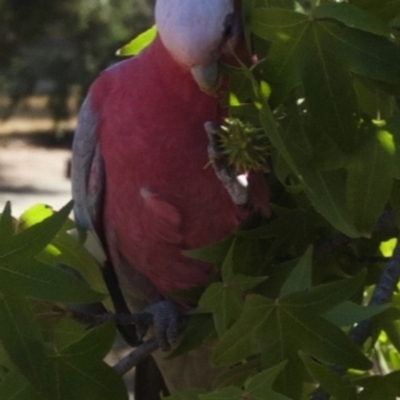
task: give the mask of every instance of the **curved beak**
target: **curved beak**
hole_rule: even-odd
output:
[[[191,72],[194,79],[201,90],[206,93],[210,95],[215,94],[218,88],[219,84],[219,70],[218,61],[208,65],[198,65],[191,68]]]

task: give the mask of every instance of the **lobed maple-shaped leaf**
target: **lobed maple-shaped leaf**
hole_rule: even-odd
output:
[[[62,228],[72,208],[71,202],[58,212],[23,231],[13,235],[9,227],[2,230],[2,234],[9,233],[0,244],[0,293],[4,295],[23,297],[29,296],[44,300],[66,302],[92,302],[102,300],[106,295],[91,290],[86,284],[64,269],[51,265],[47,265],[36,258],[49,244]]]
[[[19,371],[13,369],[0,383],[0,397],[5,399],[32,400],[40,399],[45,400],[71,400],[79,398],[95,398],[101,400],[107,400],[111,399],[120,400],[127,399],[127,392],[121,379],[112,368],[103,363],[103,358],[110,348],[114,340],[115,328],[112,324],[103,325],[82,334],[81,328],[77,323],[74,329],[69,323],[65,324],[61,323],[55,333],[61,344],[55,353],[53,352],[51,357],[47,357],[45,365],[45,373],[42,377],[47,380],[44,390],[38,390],[36,386],[21,375]],[[70,337],[66,340],[61,338],[66,334]],[[77,340],[71,340],[71,333]]]
[[[303,353],[300,356],[307,369],[310,373],[319,383],[322,388],[336,399],[345,400],[355,400],[357,397],[357,389],[355,384],[351,382],[348,378],[341,376],[330,368],[320,363],[315,362],[312,358]]]
[[[298,355],[298,351],[303,351],[318,360],[329,365],[337,365],[359,369],[367,369],[371,368],[371,363],[349,339],[342,330],[324,318],[324,314],[346,301],[360,286],[364,280],[365,274],[309,289],[310,275],[311,249],[309,249],[293,270],[283,287],[282,295],[277,299],[273,300],[257,295],[247,295],[242,314],[239,319],[222,337],[213,355],[213,361],[215,365],[220,366],[234,365],[251,356],[261,355],[262,365],[269,367],[287,359],[287,365],[281,373],[277,382],[280,391],[295,399],[299,398],[302,388],[302,378],[306,373],[304,366]],[[301,277],[298,287],[295,283],[295,277]]]

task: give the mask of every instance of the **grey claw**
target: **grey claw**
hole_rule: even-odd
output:
[[[147,313],[153,315],[153,326],[156,339],[160,347],[163,351],[167,351],[171,349],[171,345],[176,344],[179,336],[179,329],[181,324],[180,319],[180,314],[176,306],[173,302],[167,300],[163,300],[147,307],[143,311],[143,313]]]
[[[208,155],[215,172],[217,176],[221,181],[235,204],[243,206],[247,204],[249,199],[249,192],[246,179],[239,179],[239,174],[237,174],[233,167],[229,166],[226,159],[222,153],[218,140],[221,133],[221,127],[216,123],[208,120],[204,125],[209,141],[208,150]]]

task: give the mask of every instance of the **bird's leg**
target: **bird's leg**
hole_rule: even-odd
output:
[[[185,327],[187,320],[179,311],[176,305],[172,301],[166,300],[161,300],[145,308],[140,314],[148,315],[149,313],[152,317],[152,322],[155,338],[160,348],[164,351],[170,350],[172,345],[176,344],[178,341],[179,334]],[[144,337],[147,330],[147,326],[137,326],[138,335]]]
[[[154,335],[154,339],[159,347],[164,351],[170,350],[172,344],[177,343],[179,335],[185,327],[187,323],[188,317],[180,313],[176,305],[172,302],[168,300],[161,300],[147,307],[141,312],[132,314],[122,313],[111,314],[106,312],[99,314],[95,314],[87,312],[75,310],[69,310],[69,314],[77,321],[91,327],[110,321],[114,321],[118,325],[125,326],[135,325],[138,338],[138,345],[142,342],[150,326],[153,326]]]
[[[211,163],[216,174],[228,192],[235,205],[242,206],[247,206],[249,199],[249,191],[247,178],[245,174],[237,173],[232,166],[229,166],[226,158],[222,153],[221,147],[219,143],[219,137],[221,134],[221,129],[218,123],[212,122],[206,122],[204,126],[209,140],[208,151],[208,155]]]

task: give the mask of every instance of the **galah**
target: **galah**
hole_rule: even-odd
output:
[[[169,305],[169,293],[206,284],[210,279],[211,265],[183,256],[183,250],[198,248],[219,240],[232,233],[249,213],[249,209],[258,209],[268,214],[268,198],[265,183],[261,175],[249,175],[247,184],[228,172],[217,159],[214,133],[226,114],[219,104],[224,80],[220,75],[219,64],[221,60],[227,59],[240,40],[240,13],[234,0],[157,0],[155,14],[158,36],[139,56],[120,62],[108,69],[93,83],[81,109],[73,146],[72,175],[76,220],[79,225],[98,234],[117,277],[120,289],[133,313],[147,307],[161,323],[164,332],[160,335],[166,341],[174,342],[176,335],[176,314]],[[170,391],[191,387],[209,387],[215,375],[203,353],[189,354],[170,360],[165,360],[165,354],[158,351],[154,356]],[[188,309],[190,304],[179,304],[180,311]],[[209,166],[210,155],[214,168]]]

